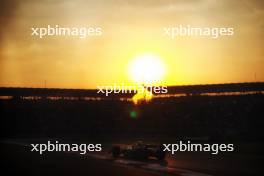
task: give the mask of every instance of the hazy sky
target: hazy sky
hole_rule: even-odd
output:
[[[94,88],[98,85],[104,85],[116,83],[127,83],[131,81],[127,73],[127,65],[133,57],[142,53],[152,53],[160,56],[167,67],[167,74],[162,83],[169,85],[222,83],[260,81],[264,81],[264,1],[260,0],[161,0],[154,1],[150,0],[107,0],[103,1],[71,0],[2,0],[0,9],[0,86],[39,87],[43,87],[45,83],[47,87],[84,88]],[[72,27],[77,26],[99,26],[103,28],[103,33],[101,37],[90,37],[83,40],[76,37],[50,37],[42,39],[31,36],[31,27],[47,27],[48,24]],[[213,39],[209,37],[183,37],[172,40],[163,35],[163,27],[176,26],[180,24],[202,27],[233,27],[235,32],[234,36]]]

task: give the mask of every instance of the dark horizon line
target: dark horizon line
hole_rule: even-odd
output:
[[[245,83],[239,83],[217,84],[196,85],[180,86],[168,86],[167,88],[168,92],[164,94],[180,94],[193,95],[197,95],[205,93],[217,93],[240,92],[253,92],[260,93],[264,92],[264,82],[247,82]],[[46,97],[51,96],[74,97],[106,97],[106,95],[101,93],[96,92],[100,89],[73,89],[39,88],[28,88],[0,87],[0,96],[37,96]],[[116,93],[112,92],[108,94],[108,98],[121,97],[132,97],[137,92],[131,91],[133,92],[125,91],[127,92]],[[153,95],[163,94],[161,93],[155,94]]]
[[[156,86],[156,87],[167,86],[168,88],[181,87],[188,87],[205,86],[212,86],[229,85],[237,85],[254,84],[264,84],[264,81],[256,81],[252,82],[238,82],[220,83],[202,84],[189,84],[171,85],[160,85]],[[18,87],[12,86],[0,86],[0,89],[9,89],[7,88],[16,89],[44,89],[61,90],[99,90],[96,88],[68,88],[50,87],[27,87],[16,86]],[[150,87],[154,87],[155,86],[148,86]],[[134,86],[132,85],[127,85],[130,86]]]

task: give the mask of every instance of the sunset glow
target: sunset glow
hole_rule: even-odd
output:
[[[60,1],[19,1],[13,6],[10,0],[10,11],[2,10],[1,24],[0,35],[0,87],[36,87],[59,88],[95,88],[99,85],[146,83],[168,85],[212,84],[217,83],[255,82],[264,80],[263,25],[263,19],[264,11],[260,1],[188,1],[177,1],[159,0],[154,2],[144,1],[140,6],[138,1],[98,1],[72,1],[68,0]],[[164,28],[175,27],[180,25],[185,26],[219,28],[224,27],[233,28],[234,35],[224,36],[216,38],[205,36],[177,36],[170,38],[164,32]],[[79,36],[74,33],[70,35],[46,35],[41,38],[32,34],[31,28],[48,28],[49,26],[55,28],[73,28],[82,29],[84,26],[89,34],[82,34],[83,30],[78,30]]]
[[[162,59],[157,56],[152,54],[142,54],[144,55],[140,55],[134,58],[130,64],[128,69],[130,77],[137,83],[141,84],[145,84],[150,85],[159,82],[157,81],[161,81],[164,76],[165,72],[165,67],[161,60]]]

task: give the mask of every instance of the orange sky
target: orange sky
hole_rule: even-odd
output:
[[[107,85],[117,83],[130,83],[131,81],[128,75],[128,64],[134,56],[144,53],[152,53],[161,57],[167,68],[167,74],[162,83],[169,85],[222,83],[239,82],[264,81],[264,39],[264,3],[260,0],[225,0],[221,1],[207,0],[195,0],[183,1],[159,0],[154,2],[149,0],[107,1],[62,0],[52,1],[47,0],[39,1],[30,0],[20,1],[16,0],[11,4],[5,0],[0,10],[1,17],[0,42],[0,86],[29,87],[43,87],[46,82],[46,87],[73,88],[94,88],[99,85]],[[99,26],[103,28],[103,33],[101,37],[92,37],[84,39],[73,37],[50,37],[42,39],[31,36],[31,27],[45,27],[49,24],[71,27],[78,26]],[[163,27],[176,26],[180,24],[202,27],[233,27],[235,32],[234,36],[213,39],[209,37],[183,37],[172,40],[166,37],[163,32]]]

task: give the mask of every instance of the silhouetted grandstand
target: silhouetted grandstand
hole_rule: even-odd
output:
[[[168,94],[178,94],[195,95],[205,93],[216,93],[239,92],[259,92],[264,91],[264,82],[257,82],[255,83],[242,83],[220,84],[197,85],[175,86],[168,86]],[[105,94],[97,93],[97,89],[67,89],[45,88],[22,88],[2,87],[0,90],[0,96],[7,96],[18,97],[22,96],[28,97],[26,96],[47,97],[80,97],[78,98],[85,97],[101,97],[106,98]],[[131,97],[136,93],[110,93],[107,98],[118,98],[122,97],[126,98]]]

